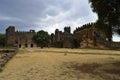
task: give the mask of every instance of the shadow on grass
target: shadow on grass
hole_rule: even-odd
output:
[[[120,69],[104,69],[105,72],[111,74],[120,75]]]
[[[103,71],[110,74],[119,75],[120,77],[120,61],[116,61],[116,62],[111,63],[113,67],[112,67],[109,69],[103,69]]]
[[[82,73],[95,74],[98,72],[95,70],[103,65],[95,63],[88,64],[82,63],[84,64],[74,63],[71,62],[71,64],[68,64],[67,67],[69,69],[73,69],[74,71],[78,71]],[[66,63],[65,62],[65,64],[66,64]]]
[[[72,65],[72,68],[74,68],[74,70],[79,70],[83,73],[87,73],[96,74],[97,73],[96,70],[97,68],[101,66],[102,65],[100,65],[96,63],[91,63],[93,64],[88,64],[76,65]]]
[[[82,63],[84,64],[74,62],[66,63],[64,63],[64,66],[68,69],[70,70],[65,73],[67,73],[67,74],[71,73],[71,72],[68,72],[72,70],[72,73],[73,74],[77,76],[80,76],[80,74],[85,74],[86,75],[87,74],[92,77],[93,75],[94,77],[99,76],[101,78],[103,79],[101,80],[120,80],[120,61],[116,61],[112,63],[101,64],[95,63]],[[105,67],[108,66],[109,66],[109,68]],[[75,73],[78,72],[77,74]]]

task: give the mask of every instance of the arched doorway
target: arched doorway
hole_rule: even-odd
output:
[[[33,46],[35,45],[31,44],[31,48],[33,48]]]
[[[21,48],[21,44],[19,44],[19,48]]]

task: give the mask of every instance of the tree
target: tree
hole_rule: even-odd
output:
[[[33,40],[36,44],[42,48],[49,43],[50,36],[49,36],[48,32],[41,30],[37,32],[38,33],[33,36]]]
[[[91,4],[91,6],[93,10],[93,12],[96,12],[98,16],[98,19],[95,25],[97,29],[98,28],[104,30],[106,32],[109,43],[109,47],[111,47],[112,37],[113,32],[118,32],[116,33],[120,34],[120,1],[118,0],[89,0],[89,1]]]
[[[4,47],[5,45],[5,34],[0,34],[0,47]]]

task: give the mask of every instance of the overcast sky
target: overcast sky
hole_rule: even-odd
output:
[[[62,31],[65,26],[71,26],[72,31],[75,30],[76,27],[81,26],[88,23],[95,22],[97,19],[97,15],[94,13],[93,13],[89,3],[88,0],[0,0],[0,33],[4,33],[6,28],[11,25],[14,26],[16,26],[16,30],[25,31],[29,31],[27,30],[33,29],[37,31],[42,29],[48,31],[49,33],[49,34],[54,32],[57,28]]]

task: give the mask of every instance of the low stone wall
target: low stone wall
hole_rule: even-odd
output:
[[[5,65],[17,52],[17,50],[0,50],[0,71],[2,71],[2,69]]]
[[[116,48],[120,49],[120,42],[112,42],[112,47],[115,48]]]

